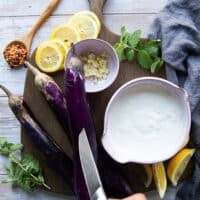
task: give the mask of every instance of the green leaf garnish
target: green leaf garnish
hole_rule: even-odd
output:
[[[124,48],[123,44],[119,43],[116,43],[114,47],[116,51],[120,61],[122,61],[126,59],[124,49],[125,51],[125,46]]]
[[[7,142],[5,138],[4,137],[0,137],[0,154],[7,156],[13,152],[18,150],[22,150],[23,149],[23,145],[21,144],[15,144]]]
[[[153,74],[157,72],[158,70],[159,72],[159,70],[163,65],[164,62],[162,62],[164,61],[159,58],[156,58],[154,62],[152,63],[151,68],[151,73],[153,73]]]
[[[160,48],[160,41],[158,40],[148,40],[143,42],[143,40],[141,43],[141,30],[137,30],[132,33],[127,32],[125,26],[121,27],[121,32],[120,41],[115,44],[114,47],[118,56],[120,61],[132,61],[136,58],[139,64],[140,64],[141,68],[152,71],[150,72],[152,73],[156,73],[163,65],[163,61],[160,56],[159,58]]]
[[[22,144],[18,144],[8,143],[5,138],[0,138],[0,154],[2,154],[6,156],[8,156],[10,163],[9,165],[5,166],[6,172],[7,172],[8,178],[4,180],[2,180],[2,183],[11,183],[15,184],[19,186],[26,191],[30,192],[34,190],[36,186],[43,186],[49,189],[51,189],[45,183],[41,168],[38,161],[31,155],[30,154],[26,154],[24,155],[20,158],[19,156],[15,155],[16,150],[20,150],[24,147],[23,146]]]
[[[158,57],[160,46],[160,41],[156,40],[151,40],[147,41],[144,45],[144,50],[146,50],[150,56],[154,57]]]
[[[132,49],[127,49],[129,48],[125,49],[125,57],[126,57],[128,61],[133,61],[135,57],[135,51]]]
[[[139,63],[142,68],[146,69],[150,69],[151,65],[152,65],[153,61],[147,51],[143,50],[139,50],[137,54],[137,58]]]
[[[140,40],[141,34],[142,33],[141,30],[137,30],[130,35],[130,39],[128,41],[128,45],[129,45],[133,48],[135,48],[138,44]]]

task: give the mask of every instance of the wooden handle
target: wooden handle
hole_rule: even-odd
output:
[[[107,0],[88,0],[90,5],[90,10],[94,12],[95,14],[96,12],[96,14],[100,19],[102,23],[103,20],[102,15],[103,11],[103,7],[105,3]]]
[[[28,32],[23,36],[22,36],[21,40],[24,42],[26,46],[28,51],[29,51],[33,36],[34,36],[36,32],[40,27],[45,20],[50,16],[53,11],[57,6],[60,1],[61,0],[51,0],[40,16],[34,25],[29,32]]]

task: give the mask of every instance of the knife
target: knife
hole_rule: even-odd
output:
[[[107,200],[101,181],[96,164],[92,153],[91,150],[85,130],[86,129],[82,129],[81,133],[79,135],[79,153],[82,169],[87,187],[89,194],[91,200]]]

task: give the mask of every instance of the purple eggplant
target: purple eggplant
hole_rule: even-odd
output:
[[[68,183],[72,190],[73,190],[73,162],[55,142],[35,120],[33,116],[32,117],[27,106],[22,97],[12,94],[8,89],[1,85],[0,84],[0,88],[5,92],[8,97],[9,106],[21,124],[24,129],[25,129],[28,136],[37,148],[39,151],[43,159],[48,165],[49,167],[55,171]]]
[[[71,142],[70,134],[68,133],[70,132],[69,127],[69,118],[68,114],[67,103],[64,94],[60,88],[57,84],[53,79],[53,78],[41,72],[31,64],[27,61],[25,61],[25,64],[30,71],[32,72],[35,77],[34,81],[35,85],[38,89],[44,96],[49,104],[55,115],[57,119],[65,131],[65,132]]]
[[[89,106],[87,102],[84,84],[84,80],[82,76],[78,70],[74,70],[67,68],[65,72],[65,89],[67,102],[69,113],[70,125],[73,150],[74,177],[74,189],[78,200],[88,200],[90,199],[86,184],[82,170],[80,160],[78,146],[78,141],[79,135],[82,129],[85,128],[90,145],[92,148],[93,155],[96,161],[97,159],[97,146],[95,132],[91,117],[90,112]],[[78,67],[75,69],[79,69]]]
[[[100,144],[98,149],[99,151],[98,157],[99,171],[99,172],[102,179],[103,185],[106,192],[107,196],[111,197],[120,198],[118,199],[124,198],[134,193],[132,189],[125,178],[124,177],[122,172],[120,168],[119,169],[119,164],[114,161],[108,154]]]
[[[100,164],[99,169],[101,176],[102,181],[106,194],[111,196],[118,197],[124,197],[128,195],[132,194],[132,190],[127,182],[118,169],[115,162],[108,156],[104,150],[100,146],[99,156],[99,160],[98,157],[97,147],[96,134],[95,129],[88,102],[86,96],[84,79],[82,75],[82,64],[80,60],[76,57],[72,57],[65,71],[65,93],[68,105],[70,120],[71,135],[74,153],[73,152],[74,170],[74,174],[75,192],[79,200],[88,200],[89,197],[81,166],[78,148],[78,138],[80,133],[83,128],[85,128],[90,145],[92,151],[95,159]],[[117,181],[114,184],[113,181]]]

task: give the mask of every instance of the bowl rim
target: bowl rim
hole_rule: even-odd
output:
[[[189,101],[188,94],[186,90],[165,79],[157,77],[152,77],[148,76],[146,77],[142,77],[130,80],[124,84],[119,88],[116,91],[112,96],[107,105],[104,117],[104,125],[103,134],[101,138],[101,142],[104,148],[111,157],[118,162],[123,163],[129,163],[131,162],[145,164],[151,164],[167,160],[173,156],[181,149],[189,134],[191,126],[191,113]],[[156,159],[147,159],[141,158],[132,160],[131,158],[127,160],[122,162],[123,161],[118,160],[111,155],[113,154],[109,152],[105,146],[103,142],[103,137],[104,139],[107,130],[108,124],[108,115],[113,102],[119,94],[126,90],[129,86],[133,85],[136,83],[140,82],[149,81],[147,80],[159,82],[167,86],[168,87],[174,88],[176,93],[180,93],[183,97],[184,106],[186,110],[186,114],[187,118],[185,131],[184,131],[182,139],[179,145],[174,148],[174,150],[170,152],[165,151],[165,152],[161,154],[160,158]]]
[[[116,64],[114,68],[113,68],[115,72],[116,73],[113,73],[112,77],[108,83],[109,84],[105,84],[104,87],[97,89],[89,90],[89,92],[85,86],[85,88],[87,93],[95,93],[100,92],[106,89],[112,85],[117,78],[119,73],[120,64],[118,56],[112,45],[108,42],[102,39],[96,38],[98,39],[93,38],[89,38],[87,39],[86,39],[79,41],[74,44],[75,47],[81,43],[87,43],[88,41],[97,42],[103,43],[104,45],[109,47],[109,49],[113,51],[114,59],[116,60]],[[65,57],[64,64],[64,69],[66,68],[67,64],[67,60],[69,60],[69,54],[72,50],[71,48]],[[85,80],[87,81],[86,77]],[[109,74],[108,75],[109,77]]]

